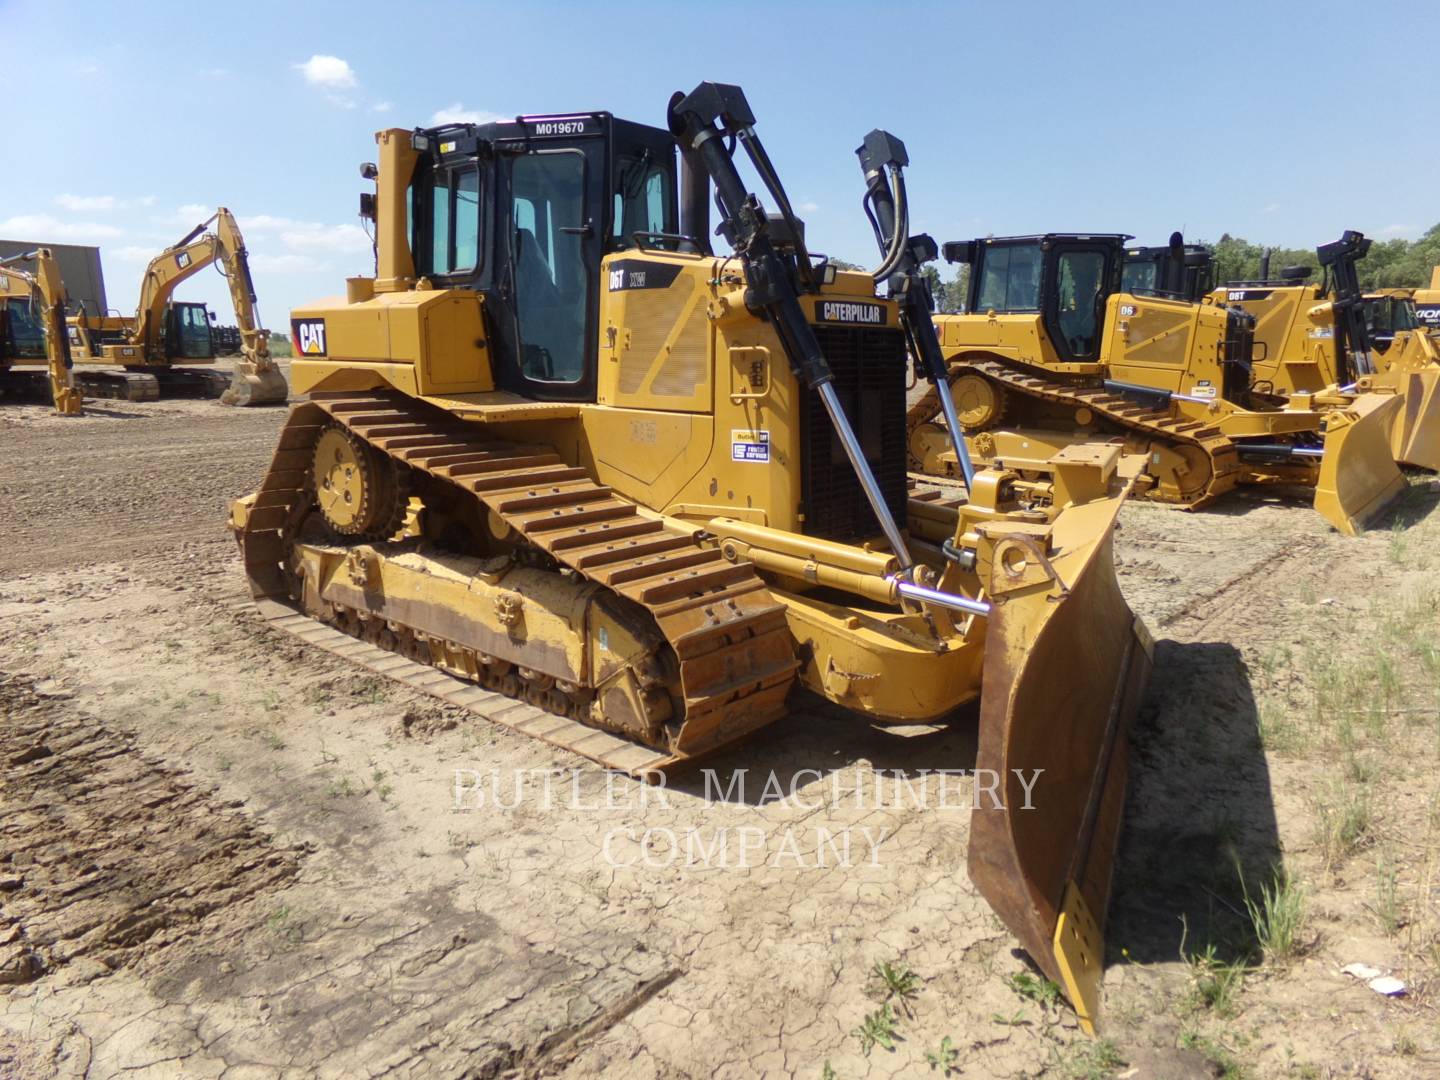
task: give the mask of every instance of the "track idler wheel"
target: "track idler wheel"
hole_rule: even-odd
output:
[[[1006,403],[1004,388],[981,375],[973,373],[964,373],[950,384],[950,390],[958,417],[964,429],[970,432],[981,431],[996,426],[1003,417]]]
[[[403,521],[408,500],[399,470],[394,461],[338,424],[330,424],[321,434],[316,444],[312,469],[312,478],[317,504],[322,517],[331,530],[344,537],[383,539],[393,535]]]

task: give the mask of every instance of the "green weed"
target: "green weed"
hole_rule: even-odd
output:
[[[880,1008],[865,1016],[860,1025],[850,1033],[860,1042],[862,1052],[867,1056],[876,1045],[893,1053],[898,1032],[898,1022],[892,1006],[887,1000]]]
[[[948,1077],[954,1071],[958,1071],[959,1050],[954,1047],[952,1038],[948,1035],[943,1038],[937,1051],[927,1051],[925,1057],[931,1071],[940,1070],[942,1075]]]
[[[918,995],[922,980],[907,966],[900,964],[894,965],[883,961],[875,964],[872,970],[872,993],[881,1000],[886,1001],[897,999],[907,1015],[913,1016],[910,1002]]]

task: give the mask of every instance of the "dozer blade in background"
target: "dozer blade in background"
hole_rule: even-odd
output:
[[[284,376],[275,365],[261,371],[254,362],[239,360],[235,364],[231,385],[219,398],[224,405],[245,406],[268,404],[284,404],[288,398],[289,388]]]
[[[1394,460],[1402,464],[1440,472],[1440,391],[1440,366],[1431,365],[1421,370],[1406,373],[1399,378],[1399,394],[1403,403],[1395,413],[1391,433],[1391,446]]]
[[[1339,531],[1353,537],[1405,489],[1407,483],[1396,464],[1391,444],[1393,426],[1402,422],[1397,417],[1405,402],[1400,395],[1392,393],[1361,393],[1346,409],[1327,412],[1323,454],[1314,502],[1315,509]]]
[[[1087,1031],[1094,1030],[1104,958],[1103,930],[1125,801],[1128,767],[1128,731],[1150,675],[1152,644],[1148,633],[1120,592],[1113,565],[1113,527],[1124,497],[1113,497],[1066,509],[1055,523],[1055,555],[1048,560],[1023,559],[1023,539],[1007,558],[1000,557],[1008,541],[999,541],[992,577],[980,720],[969,871],[979,891],[1047,976],[1061,985]],[[984,793],[992,775],[997,777],[996,798]],[[1002,580],[1020,568],[1019,586]]]

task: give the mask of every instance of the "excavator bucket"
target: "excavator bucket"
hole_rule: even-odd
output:
[[[278,368],[272,365],[265,369],[251,361],[240,360],[236,362],[230,387],[222,394],[221,401],[225,405],[244,406],[268,404],[284,404],[288,398],[288,383]]]
[[[1358,395],[1348,407],[1327,412],[1320,471],[1314,502],[1315,509],[1339,531],[1350,536],[1358,535],[1370,521],[1406,488],[1406,481],[1396,465],[1392,444],[1392,432],[1401,422],[1399,415],[1407,400],[1395,393],[1369,393]]]
[[[1061,985],[1087,1031],[1094,1032],[1104,955],[1103,930],[1125,800],[1129,726],[1143,696],[1152,663],[1152,639],[1120,592],[1113,567],[1113,528],[1123,498],[1106,498],[1067,508],[1054,523],[1054,553],[1046,559],[1022,536],[998,540],[989,576],[992,612],[988,620],[968,871],[979,890],[1044,973]]]
[[[1401,407],[1396,411],[1391,434],[1391,444],[1394,460],[1401,464],[1440,472],[1440,392],[1440,366],[1430,365],[1419,370],[1408,372],[1400,376]]]

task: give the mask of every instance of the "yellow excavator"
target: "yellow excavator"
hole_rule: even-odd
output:
[[[83,400],[73,381],[69,340],[65,325],[67,298],[56,260],[49,248],[42,248],[0,260],[0,315],[0,398],[32,399],[43,394],[52,403],[56,413],[65,417],[83,414]],[[27,330],[37,319],[44,346],[46,374],[16,369],[35,360],[20,344]],[[19,263],[34,263],[31,271],[20,270]]]
[[[1195,279],[1183,240],[1176,233],[1160,284],[1124,283],[1128,235],[1053,233],[946,243],[946,259],[970,265],[968,314],[935,317],[949,371],[950,391],[973,458],[1026,472],[1063,447],[1107,438],[1144,457],[1144,497],[1190,508],[1201,507],[1243,483],[1276,483],[1313,487],[1315,507],[1340,531],[1354,535],[1406,486],[1388,451],[1389,426],[1399,402],[1392,393],[1353,394],[1322,390],[1286,396],[1270,393],[1252,378],[1254,318],[1232,306],[1190,298]],[[911,466],[930,476],[955,477],[963,470],[939,417],[944,397],[932,389],[911,407],[908,420]]]
[[[1416,319],[1416,305],[1408,290],[1361,291],[1357,265],[1371,247],[1371,240],[1355,230],[1346,230],[1339,240],[1319,247],[1316,255],[1325,275],[1322,282],[1310,281],[1311,267],[1285,267],[1275,279],[1269,276],[1268,255],[1262,258],[1261,276],[1257,280],[1228,283],[1214,290],[1214,300],[1244,310],[1255,318],[1258,355],[1252,367],[1255,386],[1276,395],[1379,392],[1395,395],[1400,404],[1390,412],[1388,423],[1390,448],[1395,462],[1432,470],[1440,470],[1440,350],[1433,334]]]
[[[707,83],[671,98],[665,129],[591,112],[382,132],[361,210],[376,223],[376,275],[348,280],[346,295],[293,310],[294,387],[309,398],[292,409],[260,489],[231,505],[231,520],[254,596],[271,625],[463,705],[504,693],[540,708],[501,711],[497,721],[638,777],[684,766],[775,721],[802,688],[876,722],[939,721],[978,699],[981,783],[969,859],[978,886],[1046,972],[1061,982],[1088,1026],[1096,1014],[1104,919],[1124,797],[1128,728],[1150,671],[1150,639],[1119,591],[1112,565],[1113,522],[1130,487],[1115,447],[1072,447],[1054,454],[1034,480],[1003,469],[975,471],[965,499],[910,488],[903,462],[908,343],[938,354],[919,262],[929,239],[908,237],[899,141],[875,132],[859,151],[891,295],[877,296],[875,278],[812,256],[739,87]],[[743,147],[777,213],[743,183],[734,156]],[[711,185],[729,252],[710,252]],[[1021,785],[1039,776],[1032,802]]]
[[[164,395],[219,397],[224,404],[251,405],[285,402],[289,387],[269,351],[267,334],[260,325],[246,248],[236,220],[228,208],[222,208],[150,261],[143,275],[136,315],[130,317],[81,313],[68,318],[72,338],[82,361],[122,366],[131,377],[122,382],[111,376],[82,369],[80,383],[97,396],[117,396],[146,401]],[[172,294],[181,283],[210,265],[218,265],[227,280],[241,338],[240,356],[228,381],[221,373],[188,365],[214,363],[216,352],[210,314],[204,303],[175,301]]]

